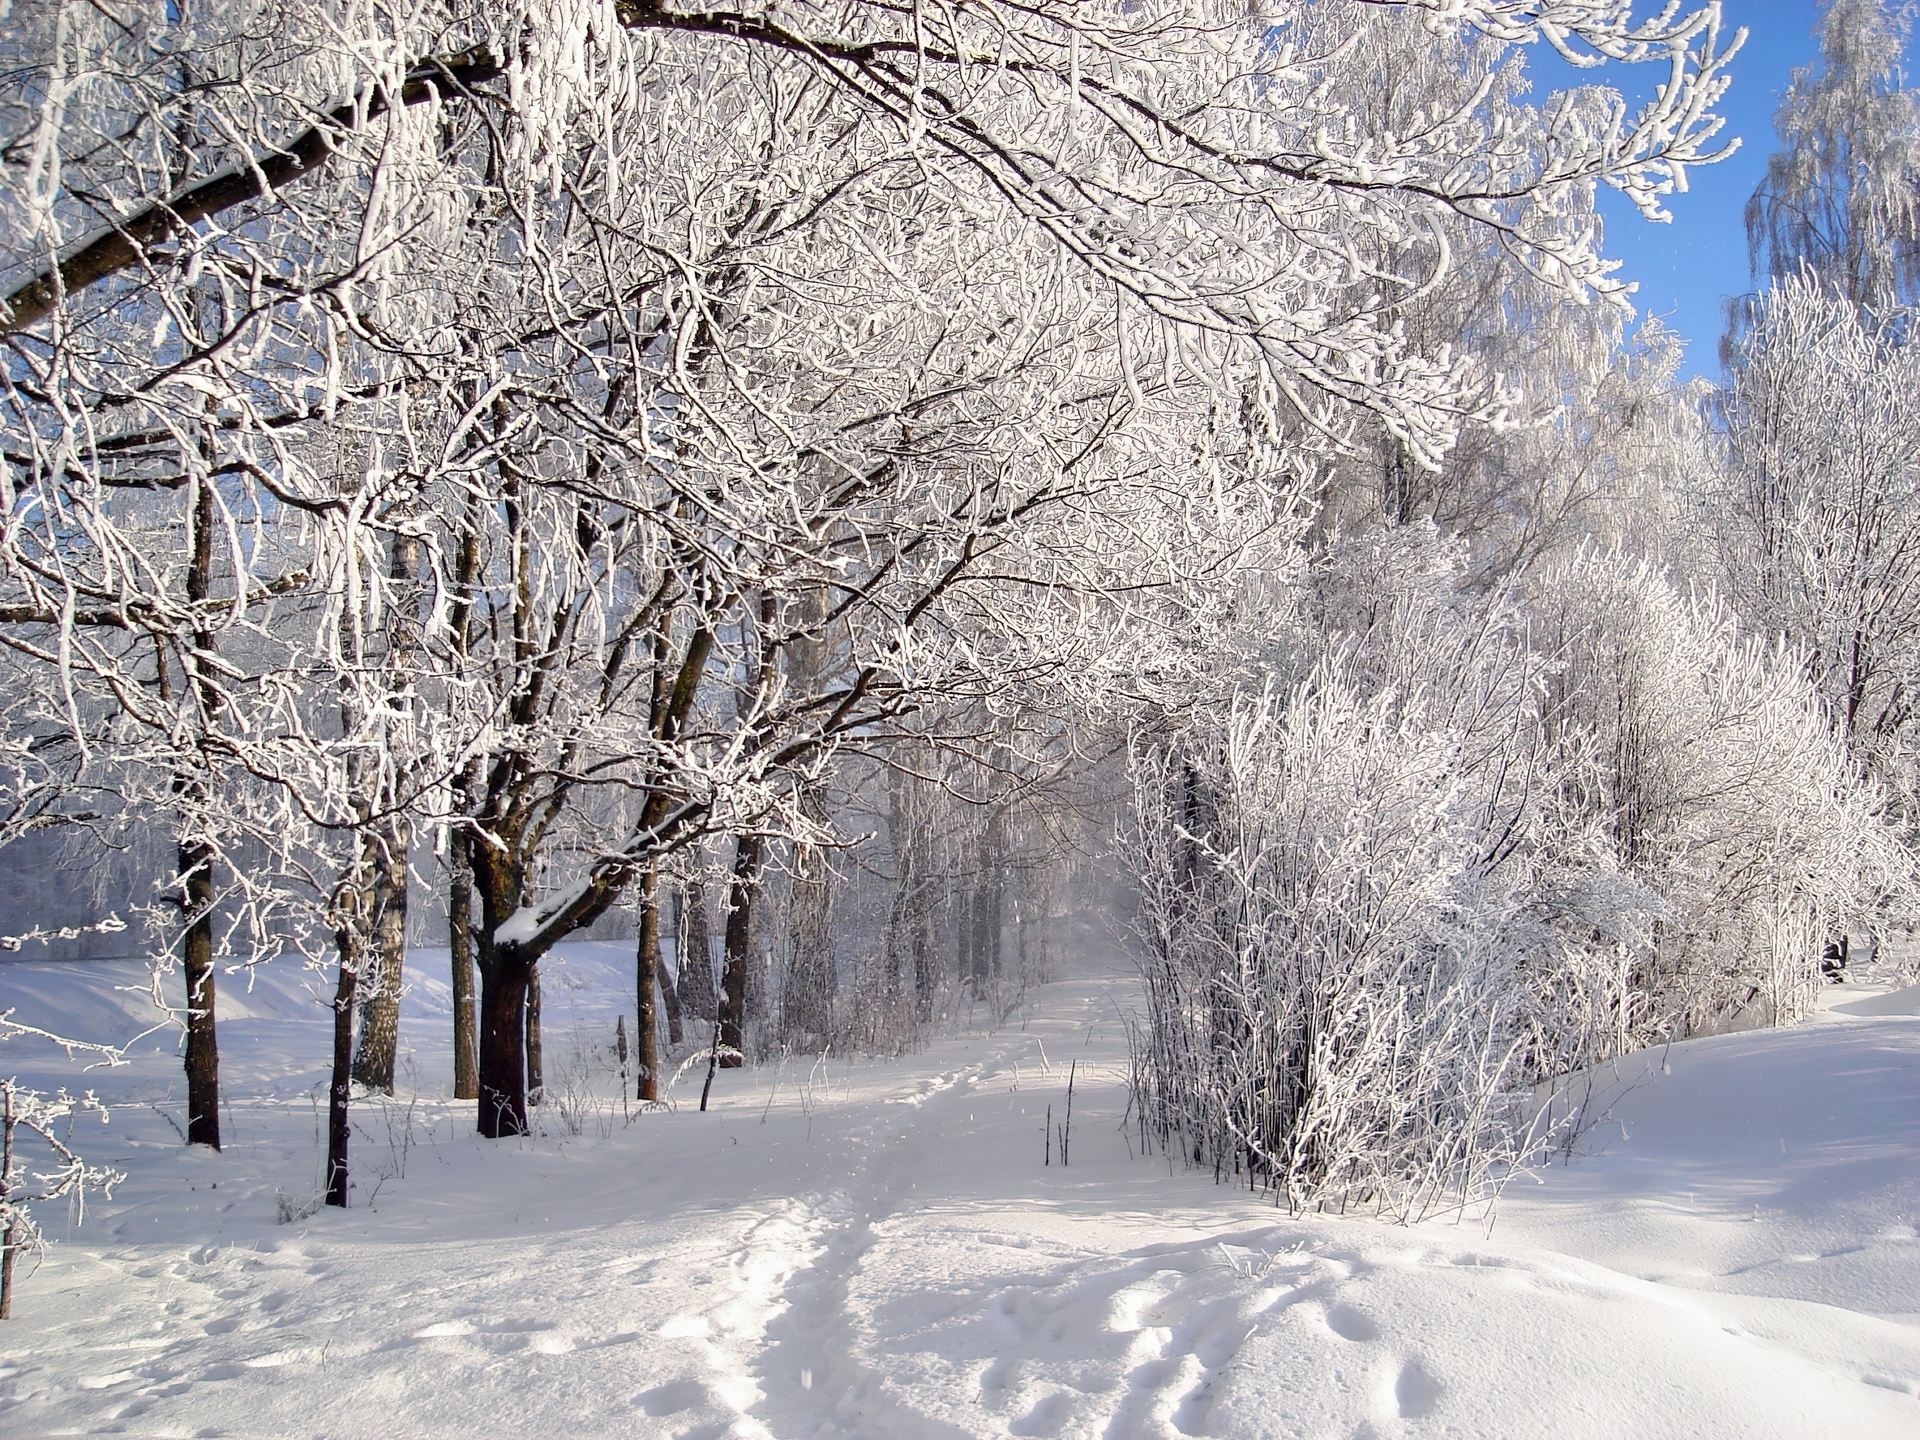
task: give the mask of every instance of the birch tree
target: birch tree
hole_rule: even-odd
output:
[[[1920,99],[1902,84],[1902,59],[1909,28],[1907,14],[1879,0],[1831,0],[1817,24],[1821,63],[1795,70],[1774,119],[1781,148],[1769,157],[1766,174],[1744,212],[1755,277],[1787,281],[1809,270],[1837,297],[1863,315],[1915,300],[1920,266],[1920,209],[1916,209],[1916,182],[1920,182]]]

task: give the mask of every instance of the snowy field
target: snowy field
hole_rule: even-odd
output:
[[[170,1047],[87,1078],[17,1040],[4,1063],[32,1085],[93,1084],[114,1106],[110,1125],[78,1131],[84,1153],[130,1177],[76,1229],[42,1215],[58,1245],[24,1282],[0,1341],[0,1436],[801,1437],[1194,1436],[1914,1436],[1920,1421],[1920,995],[1849,990],[1805,1028],[1680,1044],[1623,1070],[1609,1110],[1567,1162],[1519,1179],[1492,1218],[1395,1228],[1356,1218],[1289,1220],[1255,1197],[1139,1152],[1121,1123],[1129,972],[1117,962],[1043,988],[1007,1027],[952,1036],[898,1061],[794,1062],[720,1075],[711,1113],[696,1112],[702,1066],[681,1077],[670,1109],[625,1119],[602,1053],[632,974],[627,946],[576,943],[544,967],[549,1096],[537,1139],[482,1143],[449,1090],[444,954],[419,953],[403,1027],[403,1094],[357,1107],[355,1209],[294,1217],[317,1188],[326,1018],[298,971],[269,972],[222,995],[227,1152],[186,1153],[175,1134],[183,1085]],[[0,968],[0,1008],[91,1037],[126,1036],[144,1024],[128,968],[11,962]],[[1074,1072],[1070,1165],[1045,1164],[1044,1116],[1063,1112]]]

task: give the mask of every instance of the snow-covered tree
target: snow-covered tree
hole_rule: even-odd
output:
[[[1809,275],[1782,282],[1763,297],[1735,356],[1723,402],[1727,456],[1697,491],[1713,542],[1718,581],[1748,627],[1760,635],[1781,637],[1800,656],[1833,726],[1863,772],[1875,776],[1898,802],[1911,797],[1916,645],[1920,640],[1920,367],[1909,341],[1909,313],[1866,316]]]
[[[1920,97],[1903,85],[1903,55],[1909,28],[1907,12],[1882,0],[1831,0],[1819,22],[1820,64],[1796,70],[1776,114],[1775,127],[1783,148],[1769,157],[1767,173],[1747,205],[1746,216],[1751,261],[1756,277],[1785,281],[1809,270],[1833,294],[1863,314],[1914,301],[1920,270]]]
[[[1590,760],[1583,748],[1557,746],[1534,701],[1549,662],[1529,649],[1521,615],[1458,590],[1462,552],[1403,530],[1366,544],[1321,581],[1320,657],[1300,656],[1305,671],[1235,695],[1230,712],[1135,740],[1136,818],[1129,849],[1139,864],[1148,1015],[1134,1039],[1135,1097],[1148,1138],[1270,1191],[1291,1208],[1360,1206],[1403,1219],[1483,1197],[1527,1149],[1531,1085],[1559,1078],[1570,1060],[1552,1021],[1554,976],[1624,962],[1643,950],[1657,898],[1623,871],[1600,841],[1600,816],[1574,802]]]
[[[1856,772],[1797,653],[1774,637],[1743,631],[1727,603],[1713,593],[1682,593],[1643,561],[1595,550],[1543,575],[1530,598],[1532,640],[1553,663],[1542,684],[1544,718],[1558,749],[1587,755],[1574,803],[1607,827],[1615,864],[1661,902],[1650,947],[1624,960],[1618,973],[1566,974],[1560,1005],[1568,1031],[1601,1057],[1667,1038],[1800,1019],[1818,986],[1821,949],[1831,934],[1881,926],[1912,905],[1914,861],[1888,821],[1879,787]]]

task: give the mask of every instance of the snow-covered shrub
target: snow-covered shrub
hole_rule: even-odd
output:
[[[1224,719],[1135,743],[1135,843],[1149,1011],[1135,1035],[1135,1093],[1144,1130],[1193,1161],[1271,1189],[1292,1208],[1364,1205],[1403,1219],[1484,1194],[1527,1146],[1527,1098],[1553,1047],[1539,1032],[1533,969],[1623,964],[1643,947],[1654,900],[1614,866],[1589,816],[1565,804],[1536,706],[1539,666],[1515,617],[1500,605],[1455,605],[1418,582],[1382,600],[1295,684],[1237,697]]]
[[[1713,594],[1684,594],[1639,561],[1590,552],[1543,576],[1529,600],[1533,643],[1553,663],[1543,670],[1542,712],[1557,753],[1582,750],[1588,762],[1574,770],[1588,790],[1563,797],[1605,821],[1619,866],[1663,899],[1650,951],[1618,974],[1562,972],[1555,980],[1561,1026],[1594,1025],[1596,1053],[1602,1057],[1668,1038],[1800,1018],[1818,985],[1821,946],[1851,928],[1876,928],[1908,904],[1914,883],[1913,857],[1886,821],[1879,791],[1860,781],[1805,675],[1802,657],[1740,634],[1730,609]]]
[[[1799,1018],[1816,989],[1823,943],[1908,903],[1914,864],[1827,723],[1797,657],[1741,636],[1728,609],[1712,596],[1686,596],[1641,563],[1589,552],[1541,576],[1525,597],[1475,597],[1459,587],[1459,547],[1414,526],[1331,547],[1313,573],[1309,626],[1272,654],[1269,684],[1135,737],[1132,847],[1140,881],[1148,1011],[1135,1036],[1135,1092],[1142,1128],[1195,1163],[1272,1188],[1291,1207],[1363,1204],[1405,1218],[1486,1192],[1533,1143],[1538,1094],[1595,1064],[1662,1039]]]

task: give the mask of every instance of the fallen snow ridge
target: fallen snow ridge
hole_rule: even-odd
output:
[[[84,1153],[128,1171],[129,1182],[73,1229],[24,1285],[0,1340],[0,1435],[718,1437],[1609,1436],[1920,1436],[1920,995],[1852,993],[1804,1028],[1680,1044],[1623,1070],[1612,1116],[1569,1161],[1516,1184],[1492,1225],[1286,1219],[1255,1198],[1135,1151],[1120,1126],[1128,972],[1118,964],[1046,987],[1008,1028],[942,1040],[904,1060],[783,1064],[721,1075],[712,1113],[696,1113],[698,1072],[683,1081],[677,1109],[622,1121],[611,1083],[590,1068],[632,974],[626,946],[573,944],[547,965],[548,1134],[524,1143],[475,1140],[469,1107],[446,1102],[445,992],[431,983],[445,955],[418,954],[402,1042],[416,1047],[410,1093],[358,1107],[355,1208],[279,1223],[282,1193],[296,1211],[314,1193],[326,1017],[295,971],[223,995],[222,1051],[232,1108],[225,1154],[186,1153],[172,1129],[182,1084],[171,1052],[88,1078],[116,1108]],[[0,965],[0,995],[21,1017],[97,1036],[146,1023],[112,966]],[[1043,1164],[1042,1115],[1063,1102],[1069,1063],[1077,1062],[1071,1168]],[[6,1061],[31,1085],[74,1083],[64,1060],[13,1044]]]

